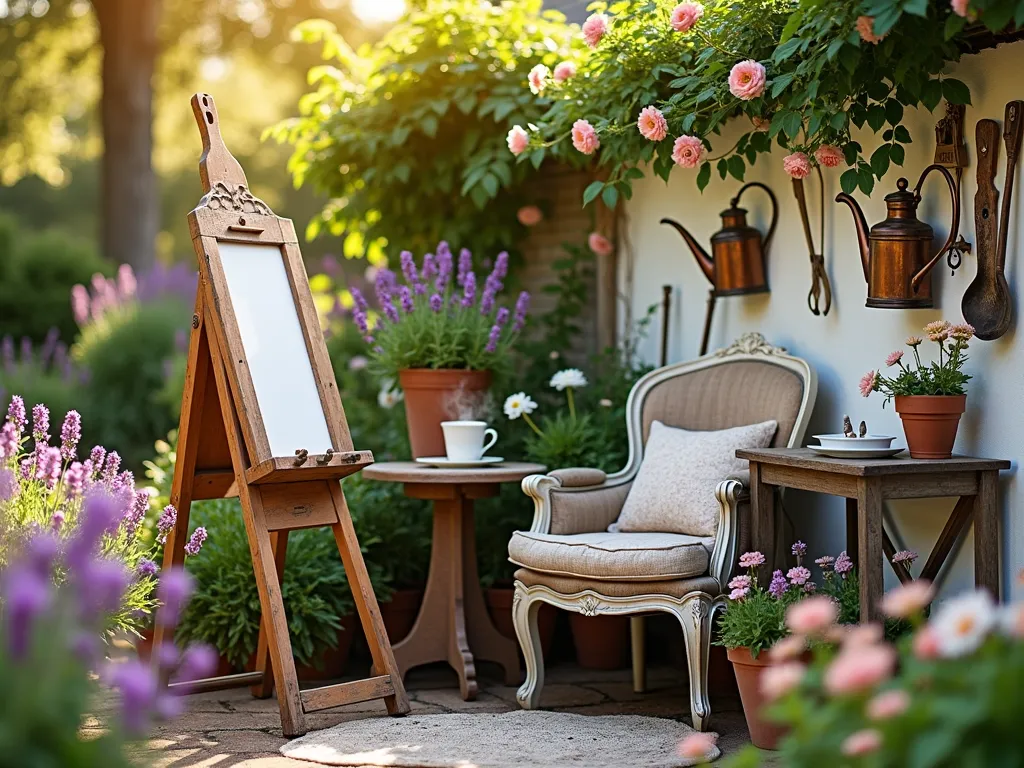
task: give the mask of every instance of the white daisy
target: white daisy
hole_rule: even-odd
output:
[[[509,396],[505,401],[503,408],[504,412],[509,419],[516,419],[523,415],[527,415],[533,412],[537,407],[537,403],[523,391]]]
[[[931,627],[937,637],[940,654],[945,657],[960,657],[971,653],[979,647],[996,624],[998,616],[996,607],[990,595],[986,591],[978,590],[952,599],[942,604],[932,619]]]
[[[549,385],[559,391],[563,391],[568,387],[578,388],[586,386],[588,382],[583,372],[578,369],[570,368],[557,372],[551,379]]]
[[[394,388],[393,382],[384,382],[378,396],[377,400],[380,407],[388,409],[392,408],[404,399],[404,394],[400,389]]]

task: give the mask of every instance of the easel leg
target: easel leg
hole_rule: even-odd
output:
[[[398,668],[384,627],[379,608],[370,580],[340,483],[328,481],[339,522],[331,526],[341,556],[364,632],[367,639],[374,667],[378,671],[391,677],[395,694],[384,699],[388,714],[403,715],[410,711],[410,705],[403,685],[401,673]]]
[[[274,686],[274,677],[273,668],[270,663],[268,626],[265,619],[261,621],[258,644],[255,660],[255,670],[263,673],[264,677],[261,683],[252,687],[252,692],[255,697],[263,699],[268,698],[272,695]],[[287,529],[270,533],[271,548],[273,552],[277,575],[280,582],[283,583],[284,571],[287,550],[288,534]]]

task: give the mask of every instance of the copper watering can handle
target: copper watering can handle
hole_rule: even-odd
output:
[[[741,197],[744,191],[752,187],[756,187],[760,188],[766,192],[771,200],[772,208],[772,217],[770,225],[767,232],[762,241],[762,248],[765,258],[767,256],[778,219],[778,203],[776,197],[770,188],[764,184],[756,181],[747,183],[739,190],[737,194],[730,202],[730,207],[734,208],[738,206]]]
[[[920,193],[924,180],[931,171],[936,170],[940,172],[946,180],[949,188],[952,205],[952,222],[950,231],[947,239],[943,245],[931,259],[911,280],[911,286],[916,293],[921,283],[942,256],[950,247],[958,235],[960,219],[960,202],[957,196],[956,182],[946,168],[938,164],[934,164],[929,166],[923,171],[915,189],[915,201],[920,202]]]

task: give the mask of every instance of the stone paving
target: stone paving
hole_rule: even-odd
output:
[[[233,767],[260,768],[307,768],[313,764],[284,758],[276,750],[286,742],[281,733],[276,699],[254,700],[246,688],[191,696],[186,714],[171,724],[159,727],[149,745],[154,752],[144,758],[144,763],[165,768]],[[685,679],[677,669],[653,668],[648,673],[649,693],[634,694],[628,670],[609,672],[585,670],[567,663],[550,667],[541,703],[542,708],[585,714],[636,714],[669,718],[690,724],[689,705]],[[480,694],[475,701],[465,702],[460,699],[454,674],[441,665],[412,670],[406,682],[413,713],[436,714],[459,712],[501,712],[516,709],[515,689],[487,677],[488,668],[484,666]],[[719,744],[725,754],[733,753],[749,741],[740,705],[734,694],[712,695],[713,727],[720,735]],[[353,719],[385,715],[382,703],[370,702],[308,715],[310,730],[325,728]]]

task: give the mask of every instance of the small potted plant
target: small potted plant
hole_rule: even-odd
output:
[[[865,398],[875,391],[883,392],[886,404],[892,398],[901,418],[911,457],[919,459],[945,459],[951,457],[960,419],[965,409],[967,383],[972,377],[962,371],[968,358],[964,353],[974,333],[973,327],[967,323],[955,324],[942,320],[927,324],[924,329],[927,338],[938,345],[938,360],[926,365],[921,361],[920,348],[924,340],[912,335],[905,343],[912,350],[913,364],[904,363],[904,350],[896,350],[887,357],[886,366],[895,371],[892,377],[883,376],[880,371],[869,371],[861,380],[860,391]]]
[[[479,293],[470,251],[462,249],[456,264],[448,245],[442,241],[434,254],[426,254],[419,266],[409,251],[401,252],[402,282],[391,269],[379,269],[375,278],[375,291],[379,312],[372,312],[362,292],[352,288],[353,318],[370,347],[370,364],[373,371],[387,380],[396,381],[404,394],[412,454],[416,457],[444,455],[445,450],[441,422],[451,418],[470,418],[481,408],[494,372],[509,363],[509,349],[525,324],[530,297],[527,292],[521,292],[512,310],[497,302],[508,270],[508,253],[499,253]]]

